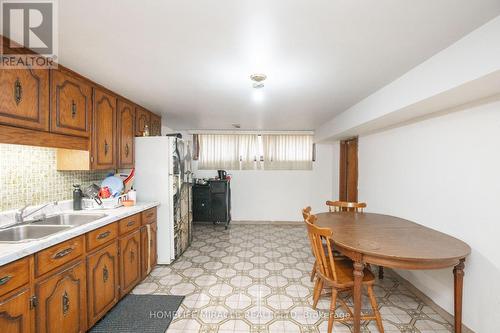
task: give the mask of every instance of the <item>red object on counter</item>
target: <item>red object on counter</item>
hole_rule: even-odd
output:
[[[111,197],[111,192],[109,188],[110,187],[104,187],[99,190],[99,197],[105,199]]]

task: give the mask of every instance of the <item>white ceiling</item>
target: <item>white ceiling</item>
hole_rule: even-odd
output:
[[[307,130],[315,128],[491,19],[500,14],[500,0],[252,0],[61,0],[59,4],[59,53],[61,63],[164,116],[168,127],[179,129],[229,129],[233,123],[241,124],[243,129],[288,130]],[[249,74],[261,72],[269,75],[264,89],[252,89]]]

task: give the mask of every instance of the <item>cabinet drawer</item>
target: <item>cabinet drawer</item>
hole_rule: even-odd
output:
[[[135,214],[137,215],[130,216],[119,221],[119,234],[122,235],[134,230],[138,229],[141,224],[141,215],[139,214]]]
[[[35,268],[36,276],[39,276],[48,272],[82,255],[84,251],[84,236],[82,235],[51,247],[35,254]]]
[[[102,245],[107,243],[112,240],[116,239],[118,232],[118,227],[117,223],[110,224],[90,232],[86,234],[87,248],[89,252],[96,248]]]
[[[5,265],[0,268],[0,296],[5,294],[29,282],[29,258],[27,257]]]
[[[157,220],[157,208],[155,207],[142,212],[142,223],[143,225],[151,223]]]

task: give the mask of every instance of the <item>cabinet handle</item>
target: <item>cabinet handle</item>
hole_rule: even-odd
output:
[[[52,258],[55,259],[59,259],[66,256],[67,255],[71,253],[71,252],[75,249],[70,247],[56,253]]]
[[[103,282],[107,282],[107,281],[109,277],[109,272],[107,266],[104,266],[103,269]]]
[[[130,251],[130,262],[133,263],[135,259],[135,253],[134,251]]]
[[[5,284],[12,279],[12,276],[8,275],[6,276],[5,276],[1,278],[0,279],[0,286]]]
[[[105,139],[104,148],[104,152],[106,156],[109,150],[109,146],[106,140]]]
[[[76,104],[74,100],[72,100],[71,110],[71,114],[72,118],[76,118],[75,117],[77,113],[77,108]]]
[[[14,98],[17,106],[18,105],[19,105],[22,99],[22,85],[19,79],[20,78],[17,78],[14,85]]]
[[[127,143],[125,146],[125,156],[128,157],[129,155],[129,147]]]
[[[135,223],[135,221],[130,221],[127,223],[127,227],[130,227],[134,225]]]
[[[63,315],[65,316],[68,314],[70,306],[70,300],[68,295],[66,291],[65,291],[62,297],[62,307]]]
[[[109,236],[111,233],[110,231],[106,231],[102,233],[97,236],[97,239],[103,239]]]

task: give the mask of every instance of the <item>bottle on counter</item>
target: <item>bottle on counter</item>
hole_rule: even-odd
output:
[[[77,211],[82,210],[82,205],[83,193],[81,189],[79,184],[76,184],[72,186],[74,187],[73,194],[73,210]]]

